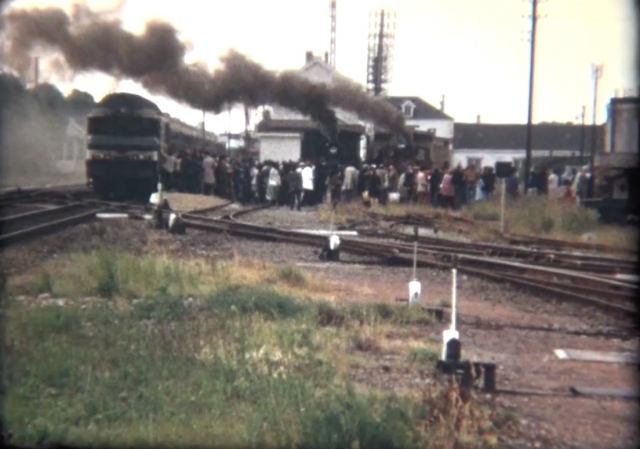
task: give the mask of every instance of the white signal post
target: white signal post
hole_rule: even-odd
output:
[[[452,270],[452,294],[451,298],[452,304],[451,319],[451,323],[450,328],[443,331],[442,361],[446,360],[446,355],[447,344],[450,340],[455,339],[459,340],[459,333],[456,328],[457,302],[457,270],[456,265],[455,261]]]
[[[412,281],[409,282],[409,305],[420,302],[421,294],[421,283],[417,279],[417,267],[418,229],[417,227],[414,227],[414,231],[415,239],[414,244],[413,267],[413,274]]]

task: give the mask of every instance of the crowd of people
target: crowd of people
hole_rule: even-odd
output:
[[[586,198],[590,198],[593,193],[593,180],[587,166],[578,169],[569,167],[565,168],[564,172],[557,172],[544,168],[537,170],[532,170],[529,176],[529,194],[546,195],[558,199],[563,199],[569,202],[576,202],[578,204]]]
[[[322,160],[316,164],[307,161],[283,162],[266,161],[257,163],[251,160],[233,160],[226,156],[215,156],[209,153],[189,151],[165,158],[162,164],[162,180],[165,190],[215,195],[237,201],[244,204],[269,202],[299,210],[304,206],[311,206],[328,201],[334,203],[361,199],[365,204],[394,202],[431,204],[432,206],[456,209],[466,204],[491,198],[497,186],[497,177],[492,167],[484,167],[481,171],[471,164],[464,169],[460,163],[453,169],[447,163],[429,170],[414,163],[409,163],[398,166],[390,164],[335,165]],[[587,195],[588,175],[585,171],[568,170],[561,176],[546,170],[531,171],[528,195],[554,195],[567,198],[583,198]],[[518,174],[505,178],[505,192],[511,197],[517,197],[519,189]]]

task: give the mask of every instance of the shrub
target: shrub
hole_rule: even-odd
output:
[[[582,234],[593,230],[597,224],[597,212],[583,208],[573,208],[565,211],[561,218],[560,226],[562,230],[572,234]]]
[[[541,232],[546,234],[550,233],[554,226],[554,219],[548,216],[543,216],[540,224],[540,228]]]
[[[278,280],[282,281],[292,286],[297,287],[304,287],[307,283],[307,279],[303,272],[298,268],[294,266],[290,265],[285,265],[278,268],[277,272],[277,276]]]
[[[118,262],[115,254],[108,252],[101,252],[97,254],[98,265],[96,274],[97,280],[97,284],[95,288],[96,294],[102,297],[113,298],[120,290],[120,285],[118,277]]]
[[[209,309],[227,312],[231,310],[235,310],[242,315],[258,314],[270,319],[286,319],[298,316],[310,308],[308,306],[290,296],[284,295],[279,293],[273,289],[264,287],[260,288],[253,288],[241,286],[230,286],[218,290],[206,300],[206,304]]]
[[[53,295],[54,293],[54,287],[53,278],[51,274],[46,270],[44,270],[39,272],[35,280],[34,285],[34,292],[37,294],[43,294],[45,293]]]

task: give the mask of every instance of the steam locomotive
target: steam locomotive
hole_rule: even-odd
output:
[[[94,192],[103,198],[133,198],[147,200],[152,192],[156,192],[160,177],[160,167],[167,154],[186,149],[212,149],[216,141],[215,135],[200,128],[188,125],[160,110],[156,104],[141,96],[128,93],[114,93],[106,96],[97,104],[87,118],[87,143],[86,174],[88,183],[92,186]]]

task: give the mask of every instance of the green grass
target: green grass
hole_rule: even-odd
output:
[[[476,448],[491,446],[483,435],[496,433],[489,410],[479,403],[459,403],[439,390],[404,396],[356,387],[348,382],[341,361],[379,351],[385,325],[424,326],[429,316],[413,308],[384,304],[339,306],[328,302],[303,299],[287,292],[289,279],[273,284],[274,269],[268,269],[255,285],[239,285],[223,264],[175,263],[166,259],[134,258],[121,254],[99,253],[69,256],[63,263],[45,269],[33,278],[10,284],[10,292],[38,289],[43,275],[48,277],[52,292],[69,298],[97,293],[106,299],[86,306],[76,301],[65,307],[51,306],[30,307],[22,301],[10,301],[5,309],[5,388],[3,421],[19,445],[61,443],[87,445],[149,445],[342,448],[363,447],[451,447],[457,441],[464,444],[455,447]],[[426,364],[434,361],[415,348],[413,363]],[[468,418],[462,432],[450,424],[461,416]],[[197,301],[189,301],[189,296],[198,293]],[[366,341],[378,345],[357,347]]]
[[[284,265],[278,269],[277,275],[277,279],[284,282],[294,286],[301,287],[307,285],[307,278],[303,272],[298,268],[294,266],[288,265]]]
[[[412,363],[416,363],[424,365],[431,364],[435,364],[440,358],[440,353],[438,350],[430,348],[412,348],[409,353],[408,360]]]

